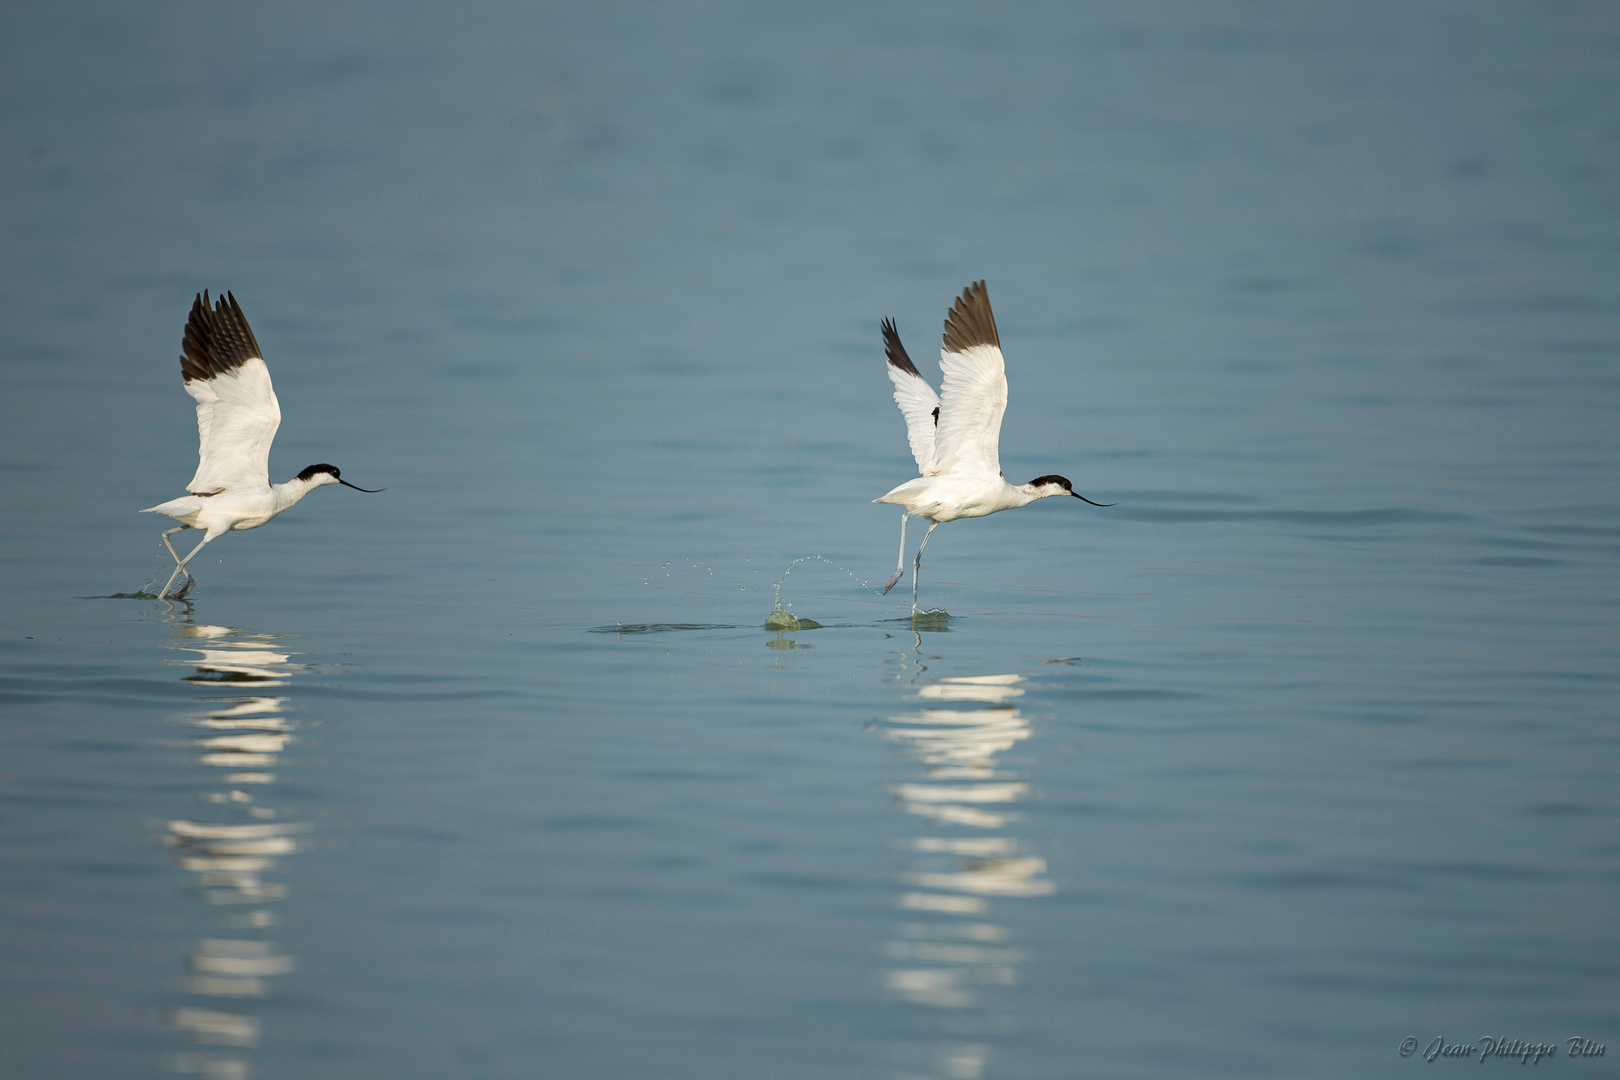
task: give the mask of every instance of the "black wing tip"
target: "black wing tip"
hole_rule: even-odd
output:
[[[981,279],[970,284],[955,301],[945,321],[943,340],[945,352],[960,353],[981,345],[991,345],[999,349],[999,337],[985,282]]]
[[[896,325],[892,319],[884,318],[881,326],[886,358],[890,365],[912,376],[921,377],[919,371],[909,357],[899,337]]]
[[[212,379],[235,370],[251,359],[262,357],[257,341],[233,293],[229,291],[211,304],[208,290],[196,294],[182,341],[183,353],[180,358],[184,382]]]

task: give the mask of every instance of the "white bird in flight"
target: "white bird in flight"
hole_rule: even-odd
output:
[[[1105,507],[1074,492],[1070,480],[1058,475],[1044,475],[1018,487],[1007,482],[1000,468],[998,449],[1000,427],[1008,399],[1003,354],[984,281],[972,283],[955,302],[945,321],[940,363],[943,376],[941,393],[937,395],[907,355],[892,319],[883,320],[882,330],[889,375],[895,386],[894,398],[906,420],[909,443],[922,475],[897,487],[874,502],[897,504],[903,508],[899,558],[883,592],[887,593],[903,575],[906,523],[912,515],[931,521],[913,565],[913,617],[917,615],[917,579],[922,553],[936,525],[961,518],[980,517],[1052,496],[1072,496],[1097,507]]]
[[[255,338],[234,296],[228,292],[211,310],[206,290],[195,299],[184,335],[180,361],[185,389],[196,402],[199,436],[199,466],[187,489],[190,494],[141,511],[166,515],[182,524],[162,532],[162,541],[177,565],[158,597],[163,600],[181,572],[188,578],[174,598],[184,597],[195,582],[186,566],[208,542],[229,531],[259,528],[317,487],[336,483],[367,492],[341,479],[338,468],[327,463],[311,465],[285,484],[268,482],[268,454],[280,421],[280,412],[267,367]],[[204,539],[182,560],[175,551],[168,537],[189,528],[205,530]]]

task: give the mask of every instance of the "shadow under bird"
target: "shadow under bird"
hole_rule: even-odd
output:
[[[188,579],[172,598],[182,598],[195,583],[187,565],[205,545],[228,531],[253,529],[264,525],[318,487],[336,483],[373,494],[342,479],[338,467],[325,463],[308,466],[287,483],[271,484],[268,475],[268,454],[282,416],[267,367],[243,312],[231,292],[210,308],[207,291],[196,298],[186,327],[180,361],[185,390],[196,402],[200,444],[198,470],[187,487],[190,494],[141,511],[166,515],[182,524],[162,532],[162,541],[177,565],[157,598],[165,598],[181,573]],[[188,528],[204,530],[203,540],[182,560],[168,538]]]
[[[999,434],[1007,402],[1007,383],[998,334],[984,281],[972,283],[956,300],[945,321],[940,364],[943,378],[939,395],[924,379],[905,351],[893,320],[884,319],[882,330],[889,375],[895,386],[894,397],[905,419],[910,447],[922,474],[872,501],[900,505],[903,509],[898,566],[884,588],[886,594],[903,575],[906,523],[912,515],[931,521],[913,564],[913,616],[917,615],[917,580],[922,552],[938,524],[962,518],[980,517],[1054,496],[1072,496],[1094,506],[1105,507],[1074,492],[1068,478],[1046,474],[1018,487],[1007,482],[999,464]]]

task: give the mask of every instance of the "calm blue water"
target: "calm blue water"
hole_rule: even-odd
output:
[[[31,5],[0,16],[0,555],[9,604],[0,626],[0,1071],[20,1077],[737,1078],[1383,1077],[1423,1068],[1421,1046],[1491,1037],[1558,1044],[1545,1069],[1607,1076],[1620,1049],[1617,595],[1620,591],[1620,19],[1605,5],[697,5],[292,5]],[[1058,471],[1107,511],[1066,500],[939,529],[923,566],[922,599],[953,618],[914,629],[904,587],[883,598],[899,515],[868,501],[913,475],[876,328],[892,315],[925,371],[949,300],[976,277],[989,279],[1012,385],[1001,459],[1015,481]],[[285,417],[271,461],[276,479],[323,461],[380,495],[324,489],[267,527],[210,545],[187,604],[126,600],[169,561],[143,508],[179,494],[195,463],[195,430],[174,357],[193,293],[233,289],[266,350]],[[777,601],[821,629],[764,630]],[[1574,1035],[1615,1049],[1568,1061]]]

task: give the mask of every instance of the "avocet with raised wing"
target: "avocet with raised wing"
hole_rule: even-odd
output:
[[[1000,429],[1007,402],[1007,384],[998,334],[984,281],[972,283],[955,302],[945,321],[940,363],[943,376],[940,395],[925,381],[905,351],[893,320],[883,320],[882,335],[895,399],[905,418],[910,446],[922,475],[897,487],[874,502],[897,504],[903,508],[898,566],[884,588],[885,595],[903,575],[906,523],[914,515],[931,521],[913,564],[913,617],[917,614],[917,580],[922,552],[938,524],[962,518],[980,517],[1053,496],[1072,496],[1095,506],[1104,506],[1074,492],[1070,480],[1058,475],[1044,475],[1018,487],[1007,482],[1000,468],[998,447]]]
[[[309,466],[287,483],[271,484],[268,477],[268,454],[280,422],[280,411],[267,367],[255,338],[234,296],[228,292],[211,310],[206,290],[196,298],[186,327],[180,361],[185,390],[196,402],[199,436],[199,466],[187,489],[190,494],[141,511],[166,515],[182,524],[162,532],[162,541],[177,565],[157,598],[164,599],[182,572],[188,580],[174,595],[181,598],[195,585],[187,565],[205,545],[228,531],[258,528],[289,508],[315,488],[336,483],[366,492],[342,479],[338,467],[323,463]],[[182,560],[168,538],[190,527],[205,531],[204,539]]]

